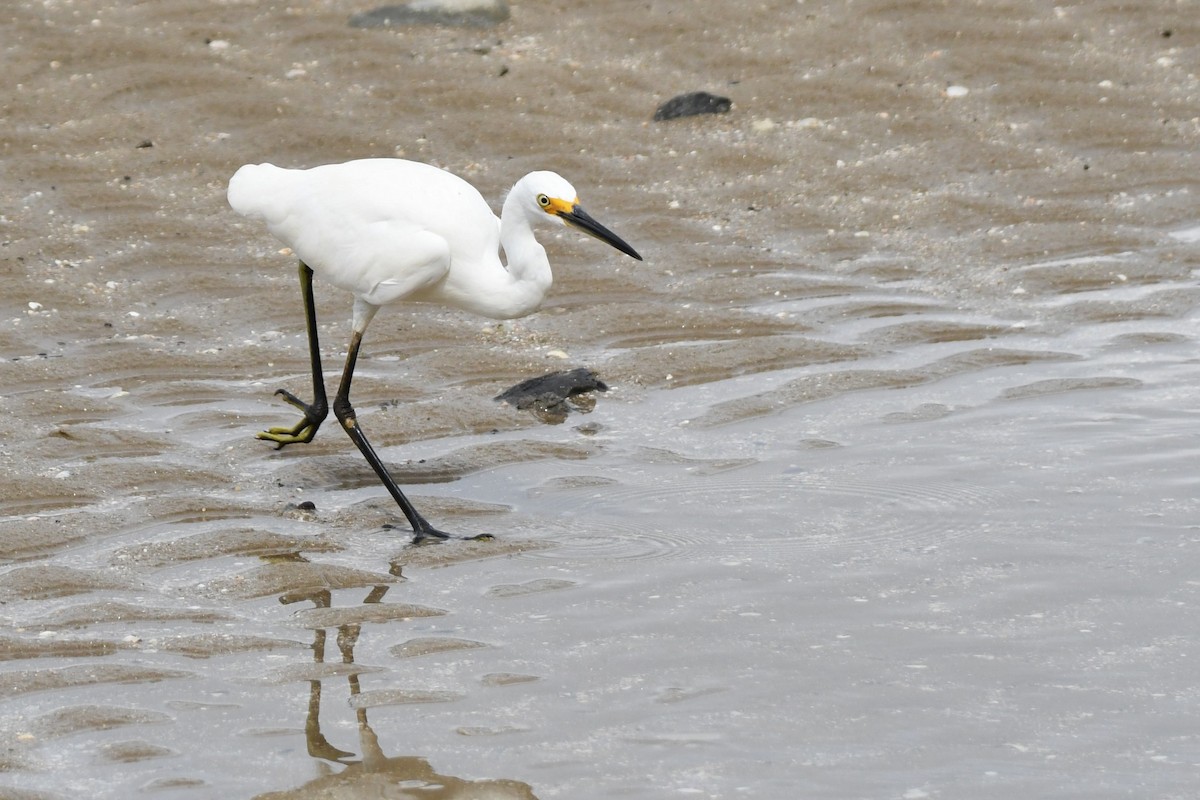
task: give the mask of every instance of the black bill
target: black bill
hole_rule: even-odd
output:
[[[558,215],[567,223],[592,236],[610,245],[624,253],[640,261],[643,259],[632,247],[619,237],[594,219],[577,204],[568,212],[562,212]]]

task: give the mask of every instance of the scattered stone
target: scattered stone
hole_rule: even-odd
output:
[[[677,96],[659,106],[654,115],[654,121],[660,121],[703,114],[729,113],[733,104],[729,98],[718,96],[705,92],[696,92]]]
[[[478,28],[491,27],[507,20],[510,14],[506,0],[412,0],[408,3],[384,6],[352,16],[349,21],[349,26],[357,28],[400,27],[412,25],[441,25],[453,27],[473,27]]]

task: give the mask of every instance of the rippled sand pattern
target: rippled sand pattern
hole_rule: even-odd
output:
[[[0,11],[5,70],[0,157],[0,796],[19,798],[401,797],[496,798],[1192,797],[1200,764],[1194,658],[1197,649],[1200,360],[1200,11],[1194,3],[854,1],[511,3],[511,18],[493,28],[352,29],[359,2],[11,0]],[[225,206],[225,181],[244,162],[305,166],[366,156],[404,156],[444,166],[474,182],[494,206],[525,171],[554,168],[571,179],[589,210],[646,256],[638,265],[581,236],[544,236],[557,283],[539,315],[502,324],[422,305],[384,311],[367,335],[354,386],[361,423],[414,501],[438,527],[497,539],[413,548],[393,503],[333,421],[311,444],[276,451],[253,434],[294,420],[274,389],[308,393],[308,356],[294,262],[266,233]],[[593,368],[612,389],[557,426],[491,400],[504,389],[544,371]],[[317,286],[326,375],[335,376],[349,336],[349,298]],[[658,104],[697,89],[731,98],[730,113],[654,123]]]

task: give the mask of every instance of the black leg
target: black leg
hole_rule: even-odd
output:
[[[442,540],[450,538],[448,534],[439,531],[424,519],[402,492],[375,452],[358,423],[349,396],[353,374],[362,337],[362,330],[355,329],[352,336],[339,389],[333,404],[334,413],[346,432],[354,442],[402,511],[413,528],[415,542],[429,539]]]
[[[311,441],[328,414],[328,406],[321,362],[313,290],[313,271],[302,260],[299,265],[299,275],[305,310],[313,384],[314,401],[310,404],[304,402],[285,389],[278,389],[275,394],[303,412],[303,417],[292,427],[273,427],[257,434],[257,438],[275,442],[281,448],[288,444]]]

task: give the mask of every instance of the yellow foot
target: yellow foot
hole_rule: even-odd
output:
[[[283,388],[274,392],[288,403],[304,412],[304,416],[294,425],[289,427],[282,426],[270,428],[255,435],[257,439],[275,442],[279,448],[289,444],[311,442],[328,413],[324,398],[318,398],[317,403],[307,404]]]
[[[286,445],[296,443],[306,443],[311,441],[315,436],[318,426],[306,420],[302,420],[296,426],[288,427],[274,427],[256,434],[257,439],[275,442],[281,448]]]

